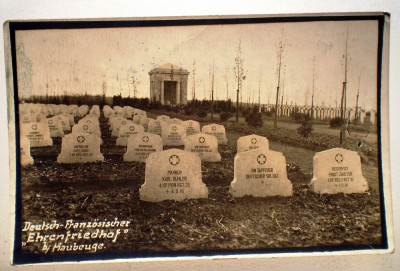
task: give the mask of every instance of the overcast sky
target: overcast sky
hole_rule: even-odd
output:
[[[31,95],[45,95],[47,82],[49,94],[102,94],[104,81],[106,85],[107,96],[119,95],[120,90],[123,96],[132,95],[136,85],[138,97],[149,97],[149,71],[154,67],[168,63],[180,66],[190,72],[188,86],[188,99],[192,99],[193,83],[193,69],[196,69],[195,81],[196,99],[210,98],[212,68],[215,64],[215,96],[219,99],[226,99],[227,95],[235,101],[237,84],[234,74],[235,60],[238,45],[241,40],[243,64],[246,77],[243,83],[243,101],[251,100],[257,102],[259,90],[261,94],[261,103],[274,103],[277,84],[277,47],[281,40],[285,46],[282,62],[281,77],[281,86],[284,96],[284,103],[292,104],[311,104],[314,71],[315,104],[330,106],[339,105],[344,77],[344,60],[346,32],[348,32],[348,106],[355,106],[360,77],[360,98],[359,105],[368,109],[376,109],[377,87],[377,54],[378,26],[377,21],[346,21],[336,22],[275,23],[263,24],[199,26],[92,29],[18,31],[16,36],[18,51],[17,57],[19,73],[18,84],[23,97]]]

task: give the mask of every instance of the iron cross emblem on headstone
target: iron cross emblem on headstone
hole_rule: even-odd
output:
[[[130,131],[134,131],[135,130],[134,126],[130,126],[129,129]]]
[[[53,124],[53,120],[49,120],[48,123],[49,124]]]
[[[252,144],[256,144],[257,143],[257,139],[256,138],[252,138],[251,141]]]
[[[204,143],[205,142],[205,138],[204,137],[200,137],[199,140],[200,143]]]
[[[338,153],[337,155],[336,153],[335,160],[339,163],[341,163],[344,159],[342,154]]]
[[[32,130],[37,130],[37,125],[35,124],[31,126]]]
[[[169,159],[170,164],[174,166],[178,165],[180,163],[180,159],[179,156],[175,155],[171,155]]]
[[[77,140],[79,143],[83,143],[85,141],[85,137],[83,136],[79,136],[78,135]]]
[[[83,128],[84,130],[88,130],[88,125],[84,125]]]
[[[173,131],[176,131],[177,129],[176,125],[175,127],[174,125],[172,128]]]
[[[142,141],[147,143],[149,141],[149,137],[147,136],[143,136],[142,139]]]
[[[260,154],[259,156],[258,154],[257,161],[259,164],[265,164],[267,159],[265,155],[264,154]]]
[[[214,131],[217,129],[216,126],[213,126],[212,129]]]

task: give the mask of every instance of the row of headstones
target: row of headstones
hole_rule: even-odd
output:
[[[171,119],[166,115],[158,116],[156,120],[147,118],[145,114],[134,114],[133,121],[147,127],[148,134],[141,132],[130,137],[128,143],[128,151],[124,156],[124,160],[141,161],[146,160],[145,182],[139,191],[141,199],[146,201],[179,200],[191,198],[208,198],[208,190],[201,178],[201,161],[207,161],[207,154],[214,158],[218,155],[218,144],[212,135],[198,134],[200,129],[198,122],[190,121],[184,122],[178,119]],[[230,193],[234,198],[249,195],[258,197],[277,196],[291,196],[293,192],[293,186],[287,177],[286,166],[286,160],[282,153],[269,150],[267,138],[254,135],[238,138],[238,152],[234,160],[234,179],[230,187]],[[344,149],[337,148],[317,153],[314,157],[314,172],[311,184],[311,190],[318,193],[360,193],[368,190],[368,183],[362,175],[361,160],[358,153]],[[162,140],[159,135],[166,141],[165,145],[172,144],[168,140],[168,136],[184,135],[184,126],[188,134],[188,127],[194,135],[189,135],[184,142],[185,150],[174,149],[162,151]],[[211,128],[211,132],[217,131],[220,138],[225,138],[222,143],[226,143],[225,128],[219,125],[213,124],[205,128]],[[215,141],[211,146],[207,146],[205,136]],[[160,152],[155,153],[159,148]]]
[[[157,136],[148,133],[140,138],[141,145],[137,146],[136,150],[140,159],[146,158],[146,181],[140,191],[142,200],[158,201],[168,199],[202,198],[209,194],[201,180],[201,163],[200,156],[195,154],[199,148],[194,148],[194,152],[174,149],[161,152],[162,146],[159,142],[159,152],[153,153],[158,150],[148,143],[151,136]],[[271,196],[275,195],[290,196],[292,192],[291,182],[287,179],[285,158],[281,153],[270,151],[265,145],[255,150],[250,150],[252,145],[248,146],[249,151],[240,154],[240,142],[256,143],[258,137],[248,136],[238,140],[238,153],[235,157],[235,164],[234,169],[235,177],[230,190],[233,196],[251,195],[256,196]],[[312,190],[321,193],[336,193],[343,192],[348,193],[363,192],[368,189],[367,183],[362,176],[360,158],[357,153],[342,149],[333,149],[314,155],[314,177],[311,183]],[[104,160],[99,150],[100,142],[90,138],[92,134],[79,135],[71,140],[75,141],[71,144],[65,144],[66,148],[73,144],[72,150],[63,152],[58,156],[58,161],[80,161],[91,162]],[[332,165],[327,158],[332,152],[336,153],[334,157],[336,164]],[[189,165],[183,172],[182,165]],[[161,178],[157,177],[159,172],[163,172]],[[183,161],[190,161],[183,163],[180,167],[176,167]],[[202,137],[197,137],[199,144]],[[154,189],[155,182],[158,188]],[[169,156],[169,152],[175,153]],[[346,159],[347,163],[342,164]],[[168,160],[164,157],[168,155]],[[160,161],[161,156],[164,160]]]
[[[146,161],[145,182],[139,190],[141,200],[154,202],[166,200],[181,200],[195,198],[208,198],[208,190],[206,186],[202,181],[201,162],[200,157],[193,153],[177,149],[171,149],[156,153],[151,153]],[[281,196],[293,196],[293,187],[291,181],[287,178],[286,160],[282,153],[263,148],[237,153],[234,160],[234,178],[230,186],[229,192],[232,197],[254,196],[258,197]],[[341,193],[362,193],[368,190],[368,184],[362,174],[360,156],[355,152],[339,148],[336,148],[317,153],[313,160],[313,177],[310,183],[311,191],[318,193],[326,193],[330,194]]]
[[[62,142],[62,149],[68,150],[75,140],[79,137],[79,141],[86,140],[91,144],[95,146],[90,148],[96,152],[102,142],[99,121],[100,112],[99,107],[95,105],[91,109],[86,111],[88,114],[79,120],[77,124],[74,123],[74,115],[67,113],[60,113],[62,114],[50,118],[40,119],[36,118],[34,122],[25,123],[21,122],[20,146],[21,152],[21,164],[26,165],[33,164],[33,160],[30,154],[30,147],[44,147],[53,145],[52,137],[63,137]],[[90,150],[83,150],[81,151],[76,151],[73,154],[60,153],[59,157],[60,161],[65,160],[65,156],[81,156],[90,155]],[[72,130],[72,133],[65,135],[64,133]]]
[[[27,118],[27,122],[32,122],[36,117],[42,118],[43,114],[46,118],[48,116],[52,116],[61,114],[65,114],[65,113],[73,115],[75,117],[82,117],[89,112],[89,105],[83,105],[80,106],[76,105],[69,105],[61,104],[57,105],[53,104],[39,104],[27,103],[19,104],[19,115]],[[90,109],[92,113],[96,113],[100,114],[100,107],[97,105],[95,105]]]

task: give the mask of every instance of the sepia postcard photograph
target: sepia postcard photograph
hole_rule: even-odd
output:
[[[12,264],[29,264],[105,260],[178,259],[204,257],[276,256],[292,254],[331,253],[388,253],[392,251],[388,118],[388,55],[389,15],[385,13],[347,13],[342,14],[230,16],[8,21],[4,25],[8,100],[11,200],[13,232]]]

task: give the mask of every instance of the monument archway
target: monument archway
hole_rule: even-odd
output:
[[[187,84],[189,72],[181,67],[168,63],[161,66],[157,67],[153,69],[149,72],[150,78],[150,98],[152,102],[159,102],[164,105],[172,105],[187,104]]]

